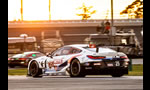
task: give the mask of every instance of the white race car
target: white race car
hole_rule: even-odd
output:
[[[124,74],[128,74],[128,68],[129,60],[126,54],[125,54],[121,52],[117,52],[113,50],[112,49],[99,47],[97,49],[94,45],[82,44],[76,44],[72,45],[67,45],[60,48],[50,54],[46,56],[39,57],[29,62],[28,67],[28,76],[37,77],[41,77],[44,75],[48,75],[54,73],[63,73],[67,71],[69,73],[70,77],[84,77],[87,75],[111,75],[114,77],[120,77],[124,75]]]

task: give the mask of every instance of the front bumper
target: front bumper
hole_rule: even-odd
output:
[[[12,61],[8,61],[8,65],[15,66],[27,66],[28,65],[26,61],[24,60],[16,60]]]

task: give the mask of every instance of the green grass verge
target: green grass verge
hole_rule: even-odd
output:
[[[24,69],[9,69],[8,71],[8,75],[27,75],[27,68],[22,68]]]
[[[128,77],[129,76],[143,76],[143,65],[141,64],[137,64],[139,65],[133,65],[132,67],[132,71],[129,71]],[[27,68],[22,68],[24,69],[9,69],[8,71],[8,75],[26,75],[27,73]]]
[[[143,76],[143,64],[136,64],[138,65],[133,65],[132,67],[132,71],[129,71],[129,74],[127,75],[132,76]]]

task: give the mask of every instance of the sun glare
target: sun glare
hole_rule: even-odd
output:
[[[109,20],[111,17],[111,0],[51,0],[51,11],[50,9],[51,15],[51,20],[66,20],[81,19],[81,17],[76,15],[77,13],[81,13],[80,12],[77,8],[82,6],[82,5],[84,2],[86,6],[92,6],[94,7],[90,10],[96,10],[96,13],[92,15],[90,19],[104,19],[107,17]],[[31,21],[36,20],[49,20],[49,0],[23,0],[23,20],[27,20]],[[21,18],[20,10],[21,6],[21,0],[8,0],[8,19],[9,21],[16,20],[20,20]],[[119,13],[123,10],[130,4],[136,0],[113,0],[114,2],[114,18],[128,18],[125,16],[121,16]]]

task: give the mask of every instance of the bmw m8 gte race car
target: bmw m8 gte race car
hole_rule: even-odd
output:
[[[128,68],[129,60],[126,54],[125,54],[121,52],[117,52],[111,49],[102,47],[98,47],[98,48],[93,45],[83,44],[76,44],[72,45],[67,45],[60,48],[50,54],[46,56],[39,57],[30,61],[28,65],[28,76],[37,77],[41,77],[44,75],[48,75],[54,73],[62,73],[67,71],[69,73],[70,77],[84,77],[87,75],[111,75],[114,77],[120,77],[124,75],[124,74],[128,74]]]

